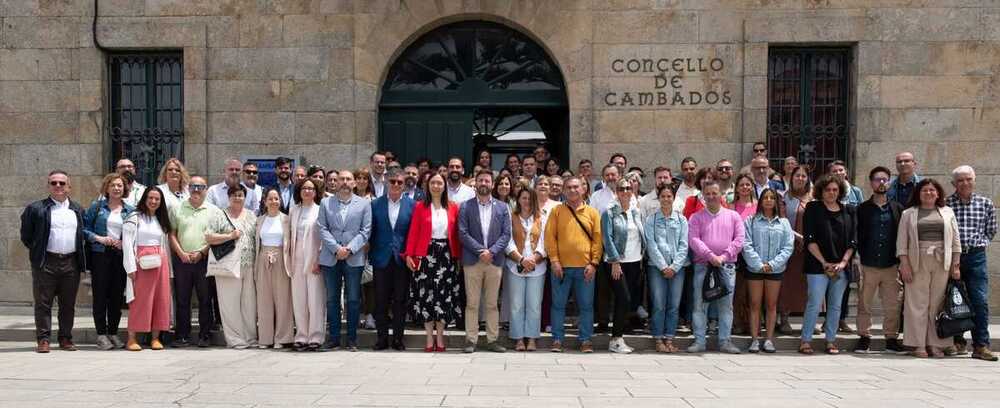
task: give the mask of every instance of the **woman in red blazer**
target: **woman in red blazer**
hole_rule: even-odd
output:
[[[415,322],[423,322],[426,332],[426,352],[445,352],[444,333],[445,327],[458,319],[462,310],[460,280],[456,264],[461,254],[461,246],[457,233],[458,205],[448,202],[445,178],[435,172],[429,179],[423,200],[415,205],[403,255],[410,270],[414,272],[414,279],[410,289],[411,309],[411,319]]]

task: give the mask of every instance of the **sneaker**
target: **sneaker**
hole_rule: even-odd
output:
[[[770,340],[765,340],[764,344],[763,345],[763,351],[766,353],[775,353],[776,349],[772,341]]]
[[[648,318],[649,316],[648,312],[647,312],[643,306],[639,306],[636,313],[639,318],[644,320]]]
[[[339,339],[337,340],[328,340],[324,342],[320,349],[324,351],[335,351],[339,349],[340,349],[340,344]]]
[[[623,338],[619,337],[617,338],[613,338],[609,343],[609,351],[613,353],[624,354],[628,354],[632,352],[632,349],[628,347],[625,343]]]
[[[690,345],[686,350],[687,353],[701,353],[705,351],[707,347],[703,344],[695,342]]]
[[[175,340],[171,343],[171,347],[176,348],[183,348],[190,347],[191,343],[189,339],[185,338],[179,338]]]
[[[125,347],[125,342],[117,335],[107,335],[108,338],[114,346],[115,349],[120,349]]]
[[[114,347],[114,345],[109,338],[105,335],[98,335],[96,341],[96,345],[98,349],[103,350],[112,350]]]
[[[870,348],[871,340],[869,336],[861,336],[857,342],[853,350],[854,353],[865,354],[870,353]]]
[[[499,343],[495,341],[487,344],[486,349],[489,351],[499,353],[503,353],[507,351],[505,347],[499,344]]]
[[[751,339],[750,344],[747,351],[750,353],[756,353],[760,352],[760,344],[759,340],[755,339]]]
[[[741,354],[741,351],[730,341],[726,341],[719,347],[719,351],[728,354]]]
[[[197,347],[200,348],[207,348],[211,346],[211,342],[210,338],[206,337],[203,337],[198,340]]]
[[[366,319],[365,318],[364,325],[365,329],[374,330],[376,327],[375,321],[373,317],[373,315],[369,314]]]
[[[987,361],[998,361],[998,357],[994,355],[988,347],[984,346],[976,346],[972,354],[972,358]]]
[[[580,351],[583,353],[587,354],[592,353],[594,352],[592,342],[588,340],[586,341],[581,342],[580,347]]]
[[[551,352],[558,353],[562,353],[564,350],[561,341],[557,340],[554,340],[551,345],[550,350]]]
[[[885,342],[886,343],[885,348],[886,352],[891,352],[897,354],[906,354],[908,351],[899,340],[898,338],[887,338]]]
[[[476,343],[466,341],[465,345],[463,349],[463,353],[474,353],[476,350]]]

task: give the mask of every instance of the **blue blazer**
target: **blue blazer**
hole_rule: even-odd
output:
[[[319,264],[325,266],[333,266],[337,263],[336,252],[342,247],[347,247],[352,254],[346,259],[348,266],[357,267],[364,267],[366,256],[363,250],[369,239],[371,228],[371,206],[368,200],[352,194],[351,200],[347,204],[347,215],[342,223],[339,212],[342,205],[336,196],[326,197],[321,201],[317,222],[322,243],[322,247],[320,253]]]
[[[479,261],[479,253],[484,249],[488,249],[493,255],[493,264],[500,267],[504,264],[506,255],[505,250],[511,238],[511,217],[506,204],[491,198],[491,219],[489,229],[487,233],[487,246],[483,246],[482,227],[480,220],[478,198],[474,198],[461,203],[458,219],[458,235],[462,245],[463,261],[464,265],[473,265]]]
[[[406,265],[400,255],[406,247],[406,242],[415,202],[404,195],[400,197],[400,207],[394,229],[392,226],[389,217],[387,194],[374,200],[371,205],[372,218],[371,227],[371,234],[369,250],[369,259],[372,266],[379,269],[386,268],[390,262],[395,262],[399,266]]]

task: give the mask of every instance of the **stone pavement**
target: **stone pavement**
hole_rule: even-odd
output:
[[[0,407],[214,407],[392,406],[555,407],[881,407],[997,407],[1000,364],[961,358],[916,360],[912,358],[883,355],[802,356],[788,351],[770,355],[660,355],[648,352],[628,355],[533,352],[496,354],[481,352],[469,355],[455,351],[429,354],[421,351],[297,353],[267,350],[194,349],[132,352],[120,351],[103,352],[86,345],[79,351],[37,355],[28,342],[0,342]]]

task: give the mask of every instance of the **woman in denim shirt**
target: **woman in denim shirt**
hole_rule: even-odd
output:
[[[606,262],[610,265],[612,282],[611,283],[615,298],[612,338],[609,344],[609,351],[617,353],[630,353],[633,349],[625,344],[623,337],[629,314],[635,312],[642,296],[637,294],[641,281],[641,265],[643,257],[643,226],[638,206],[632,204],[632,185],[627,179],[621,179],[614,185],[617,200],[601,215],[604,253]]]
[[[676,333],[679,316],[678,312],[685,278],[684,268],[688,263],[688,220],[680,213],[673,210],[675,192],[670,186],[664,186],[657,189],[658,200],[660,204],[660,210],[649,215],[645,222],[644,232],[648,258],[648,280],[650,301],[652,310],[650,325],[650,331],[655,343],[657,352],[670,353],[679,351],[672,341]]]
[[[125,189],[125,180],[118,173],[112,173],[105,176],[102,182],[101,196],[93,202],[83,216],[85,238],[88,243],[89,250],[88,257],[93,260],[89,268],[92,274],[93,306],[92,310],[97,334],[97,345],[99,349],[106,350],[124,347],[124,343],[117,335],[126,284],[126,276],[123,264],[121,244],[123,221],[134,208],[123,202],[129,192]]]
[[[762,300],[766,296],[766,325],[768,338],[763,345],[764,352],[775,353],[774,336],[777,313],[777,305],[783,273],[793,252],[795,236],[788,220],[782,216],[781,197],[774,189],[766,188],[761,193],[756,213],[745,221],[746,232],[742,254],[747,266],[745,275],[750,295],[749,320],[752,339],[748,351],[752,353],[760,352],[761,346],[758,340],[760,325],[760,312]]]

